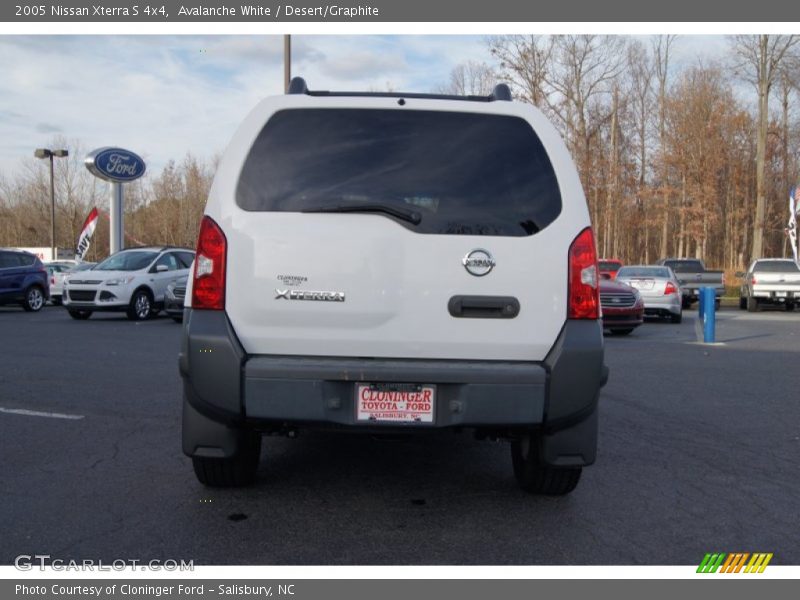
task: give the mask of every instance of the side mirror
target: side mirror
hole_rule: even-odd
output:
[[[166,265],[160,264],[162,265],[157,265],[155,268],[155,272],[158,273],[165,272],[169,270],[168,266]]]
[[[735,272],[735,277],[739,278],[743,278],[745,276],[745,272],[740,271],[736,271],[738,272]]]

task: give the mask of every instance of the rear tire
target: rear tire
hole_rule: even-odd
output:
[[[683,309],[687,309],[691,308],[691,301],[687,298],[685,296],[682,300],[681,305]]]
[[[548,495],[566,495],[575,489],[581,476],[582,468],[578,467],[565,468],[542,465],[539,459],[538,450],[538,439],[534,434],[530,434],[512,442],[511,451],[514,474],[520,488],[529,493]]]
[[[254,432],[248,432],[246,441],[242,445],[239,452],[235,457],[227,458],[192,457],[194,472],[199,482],[210,487],[240,487],[254,482],[260,458],[261,444],[261,434]]]
[[[90,318],[92,314],[92,311],[86,310],[82,310],[68,309],[68,313],[73,319],[80,320],[85,320]]]
[[[740,297],[739,304],[740,311],[741,310],[745,310],[747,307],[747,299],[744,297]]]
[[[785,305],[785,310],[788,312],[792,312],[795,310],[795,306],[796,306],[794,302],[787,302]]]
[[[615,335],[628,335],[633,332],[634,328],[623,328],[621,329],[613,329],[612,328],[611,333]]]
[[[671,323],[676,324],[680,324],[682,321],[682,312],[681,312],[676,315],[677,314],[671,314],[670,317]]]
[[[753,313],[758,311],[760,307],[759,308],[759,303],[758,299],[754,297],[748,296],[746,300],[746,307],[747,311]]]
[[[26,312],[37,312],[41,310],[45,302],[44,292],[43,294],[42,288],[37,285],[33,285],[26,290],[24,299],[22,304],[23,308]]]
[[[61,297],[51,297],[51,301],[54,306],[61,306],[63,302],[62,301]]]
[[[135,292],[132,298],[128,309],[127,310],[127,315],[130,320],[144,321],[152,317],[154,311],[153,306],[153,299],[148,291],[141,289]]]

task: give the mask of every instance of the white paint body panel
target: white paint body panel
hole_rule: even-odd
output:
[[[401,108],[396,98],[320,97],[293,95],[266,99],[255,108],[239,128],[221,160],[205,212],[220,225],[228,240],[226,311],[239,340],[249,354],[496,360],[542,360],[552,347],[567,317],[568,246],[591,221],[575,166],[559,134],[539,111],[525,104],[509,102],[480,102],[409,99]],[[518,116],[530,122],[548,153],[561,187],[562,211],[558,218],[541,232],[527,237],[474,236],[419,234],[380,214],[322,214],[243,211],[234,200],[240,170],[258,133],[274,112],[290,108],[349,108],[472,112]],[[517,297],[522,309],[515,319],[452,318],[447,309],[448,299],[457,294]],[[290,301],[275,298],[277,288],[286,289],[278,275],[305,276],[308,281],[293,289],[345,292],[346,302]],[[477,248],[489,249],[497,263],[491,273],[482,277],[471,276],[461,263],[463,256]]]

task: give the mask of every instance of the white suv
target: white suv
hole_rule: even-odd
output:
[[[197,478],[206,485],[238,485],[253,481],[260,455],[261,433],[292,435],[301,428],[331,428],[372,433],[421,432],[445,428],[474,430],[477,436],[510,439],[515,476],[525,491],[563,495],[576,487],[582,467],[595,461],[598,393],[608,377],[603,358],[596,251],[586,203],[574,164],[557,132],[536,108],[513,102],[507,86],[499,85],[490,97],[450,97],[419,94],[310,92],[298,77],[286,95],[263,100],[243,122],[221,160],[201,224],[196,259],[187,294],[180,367],[184,383],[183,451],[192,458]]]
[[[145,247],[126,249],[112,255],[89,270],[70,273],[63,281],[63,304],[73,318],[81,320],[89,318],[94,311],[124,311],[131,320],[145,320],[158,313],[163,307],[165,292],[169,284],[187,276],[194,257],[194,250],[167,246],[163,247]]]

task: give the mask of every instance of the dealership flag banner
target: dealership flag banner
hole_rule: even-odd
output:
[[[84,256],[89,248],[92,236],[95,230],[99,214],[96,207],[92,209],[92,210],[85,221],[80,233],[77,244],[75,255],[78,261],[82,261]]]

